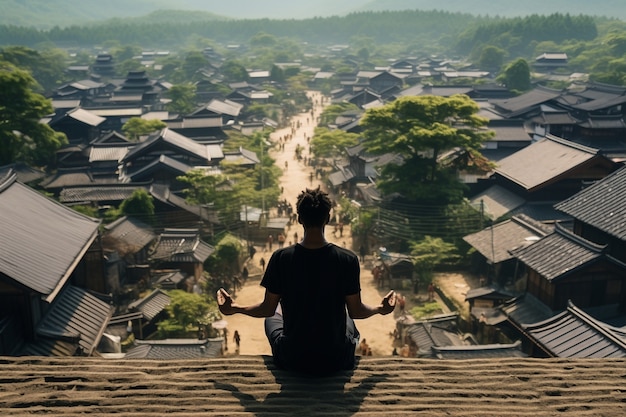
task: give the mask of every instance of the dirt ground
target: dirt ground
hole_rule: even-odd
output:
[[[315,122],[328,101],[323,101],[320,92],[310,92],[309,96],[314,104],[313,113],[302,113],[291,119],[295,132],[290,140],[284,141],[284,151],[278,146],[273,147],[271,154],[277,165],[284,170],[281,182],[283,189],[283,197],[295,208],[296,196],[306,187],[310,188],[319,186],[326,190],[325,184],[311,176],[313,168],[294,158],[297,145],[304,147],[303,156],[309,157],[307,138],[312,138],[315,126]],[[263,320],[242,315],[233,315],[225,318],[228,322],[228,355],[237,354],[231,335],[237,330],[241,337],[239,355],[270,355],[271,351],[264,332]],[[395,312],[386,316],[377,315],[365,320],[359,320],[355,323],[361,334],[361,340],[365,339],[372,350],[372,356],[389,356],[393,349],[393,340],[391,336],[400,313],[397,307]],[[245,305],[256,303],[262,300],[264,289],[259,285],[262,271],[259,263],[262,257],[268,262],[271,253],[265,248],[256,246],[257,252],[253,259],[246,262],[251,276],[235,296],[237,303]],[[379,303],[390,288],[378,288],[373,278],[370,268],[373,260],[373,256],[367,256],[361,267],[361,276],[362,298],[365,303],[374,305]],[[472,284],[462,274],[440,274],[435,284],[443,286],[462,302],[465,294]],[[352,247],[351,233],[349,226],[344,226],[343,234],[335,236],[333,229],[327,228],[326,236],[329,241],[348,248]],[[275,143],[280,143],[282,139],[292,132],[292,126],[274,131],[269,139]],[[300,225],[286,228],[287,243],[293,243],[295,231],[302,237],[302,229]],[[413,306],[411,295],[407,294],[406,311]]]

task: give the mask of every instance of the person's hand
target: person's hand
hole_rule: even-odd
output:
[[[385,296],[382,301],[382,306],[379,314],[386,315],[390,313],[394,310],[396,302],[396,294],[394,290],[390,290]]]
[[[225,289],[221,288],[217,291],[217,298],[216,296],[218,307],[221,313],[225,315],[231,315],[235,313],[233,306],[233,300],[229,293]]]

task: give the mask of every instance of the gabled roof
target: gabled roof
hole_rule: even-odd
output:
[[[105,226],[106,233],[103,239],[105,241],[110,239],[114,242],[120,242],[126,247],[136,252],[146,247],[157,237],[150,226],[143,222],[133,217],[125,216]]]
[[[76,343],[82,354],[89,356],[96,348],[113,312],[114,307],[90,294],[85,290],[74,286],[68,285],[57,298],[36,329],[37,336],[58,341],[71,341]],[[50,355],[58,354],[53,351],[44,352],[49,344],[44,343],[40,346],[35,342],[27,349],[29,354]]]
[[[0,275],[44,296],[51,301],[69,278],[78,262],[84,255],[98,235],[99,221],[81,214],[50,199],[38,192],[16,181],[16,176],[11,173],[0,179],[0,242]]]
[[[244,106],[240,103],[235,102],[230,100],[223,100],[213,99],[202,109],[205,109],[218,114],[223,114],[235,117],[239,116]]]
[[[89,163],[107,161],[113,162],[117,162],[121,161],[131,148],[135,145],[128,143],[117,143],[113,144],[96,144],[92,145],[89,151]]]
[[[567,310],[545,321],[523,326],[527,334],[547,353],[554,357],[565,358],[621,358],[626,357],[626,340],[622,339],[622,334],[616,332],[609,326],[593,318],[575,306],[570,302]]]
[[[215,249],[201,240],[197,229],[167,229],[159,236],[158,241],[150,257],[152,261],[163,260],[178,262],[203,262],[213,253]]]
[[[555,205],[556,209],[565,213],[584,223],[592,226],[621,240],[626,242],[626,166],[625,166],[571,197]]]
[[[508,317],[508,319],[518,326],[526,324],[537,323],[537,322],[546,320],[553,316],[554,312],[547,306],[529,293],[525,293],[525,294],[500,306],[501,311]]]
[[[143,298],[132,303],[128,307],[129,311],[136,311],[141,312],[144,318],[149,321],[153,320],[156,317],[171,303],[171,297],[161,290],[159,289],[154,289],[150,294]]]
[[[95,114],[91,112],[81,108],[77,108],[67,112],[66,116],[83,123],[94,127],[98,126],[103,123],[106,119]]]
[[[599,150],[580,145],[548,134],[548,136],[516,152],[512,155],[499,161],[499,166],[495,169],[496,173],[519,185],[528,191],[533,191],[557,179],[568,172],[599,156]]]
[[[554,232],[531,245],[511,250],[512,254],[521,261],[546,279],[550,281],[565,277],[583,267],[604,257],[605,246],[598,245],[570,232],[557,223]]]
[[[147,187],[147,185],[133,184],[117,184],[115,185],[108,185],[64,188],[59,194],[59,201],[65,204],[90,202],[94,203],[105,202],[121,202],[132,196],[135,191]]]
[[[205,207],[202,206],[189,204],[183,197],[171,192],[168,185],[160,184],[152,184],[149,191],[152,196],[157,200],[165,204],[173,207],[177,207],[199,217],[204,221],[208,221],[214,224],[218,224],[219,220],[213,210],[209,210]]]
[[[240,147],[238,151],[232,152],[228,152],[224,154],[224,161],[229,162],[234,164],[245,165],[255,165],[260,163],[260,160],[255,152],[250,151]]]
[[[59,189],[69,187],[89,186],[96,185],[117,184],[121,183],[116,176],[106,177],[98,177],[94,176],[92,170],[86,167],[81,167],[77,168],[58,169],[55,175],[45,179],[41,184],[46,189]]]
[[[193,167],[178,160],[165,155],[161,155],[148,164],[139,168],[139,169],[126,173],[126,175],[132,182],[141,181],[141,177],[149,180],[153,177],[153,173],[164,169],[181,175],[184,175],[193,169]]]
[[[500,263],[513,258],[513,256],[509,251],[515,248],[530,245],[537,241],[542,237],[550,233],[550,228],[526,216],[515,216],[510,219],[483,230],[466,236],[463,239],[485,257],[489,261],[495,264]]]
[[[523,205],[525,201],[523,198],[499,185],[493,185],[477,195],[470,200],[471,204],[476,207],[480,207],[482,203],[482,211],[490,218],[496,220],[515,209]]]
[[[135,341],[136,346],[128,351],[124,357],[126,359],[143,359],[170,360],[208,358],[214,358],[220,356],[223,342],[222,338],[216,339],[205,339],[201,340],[191,339],[140,340]]]
[[[536,87],[536,88],[526,93],[516,97],[504,100],[492,100],[493,104],[501,111],[505,113],[509,117],[517,117],[534,109],[541,104],[548,102],[557,98],[563,93],[559,90],[555,90],[544,87]]]
[[[126,161],[133,159],[137,155],[145,152],[149,152],[151,148],[156,146],[160,143],[165,143],[173,147],[174,149],[186,154],[190,154],[198,158],[210,161],[212,157],[207,146],[199,144],[193,140],[175,132],[170,129],[166,128],[156,134],[152,135],[146,140],[130,150],[123,160]]]

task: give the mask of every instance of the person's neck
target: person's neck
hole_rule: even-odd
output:
[[[299,242],[300,245],[308,249],[317,249],[326,246],[329,242],[325,239],[324,232],[324,228],[314,227],[304,228],[304,235],[301,242]]]

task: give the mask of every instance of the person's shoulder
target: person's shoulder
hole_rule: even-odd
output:
[[[350,258],[357,258],[357,256],[354,252],[347,248],[340,246],[330,243],[331,250],[335,251],[336,254]]]

